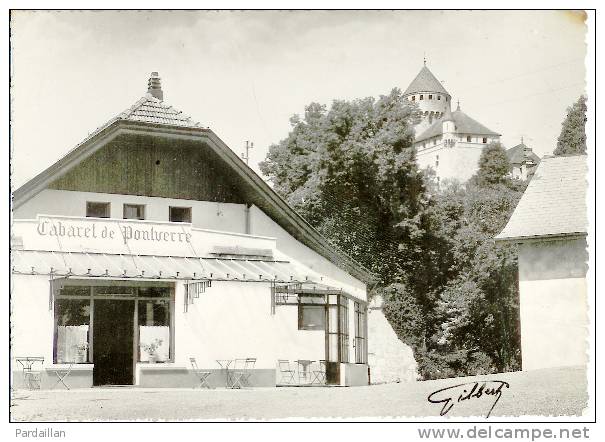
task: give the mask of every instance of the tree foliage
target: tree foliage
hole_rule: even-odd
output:
[[[334,101],[330,108],[314,103],[307,106],[304,117],[291,118],[292,129],[288,137],[271,147],[261,169],[281,195],[313,225],[336,245],[378,275],[379,283],[375,291],[384,298],[384,313],[400,339],[413,347],[423,378],[433,378],[511,370],[519,367],[519,343],[516,252],[513,246],[496,245],[493,238],[505,225],[523,190],[523,185],[509,178],[509,165],[504,149],[497,142],[487,146],[482,154],[478,172],[465,186],[455,182],[438,186],[431,175],[418,169],[413,146],[413,125],[419,116],[416,105],[403,99],[400,90],[394,89],[388,96],[350,101]]]
[[[557,156],[565,155],[586,154],[586,136],[585,127],[587,119],[586,116],[587,109],[585,96],[581,96],[572,106],[568,107],[566,117],[562,123],[562,129],[557,142],[557,146],[553,153]]]
[[[424,193],[422,175],[416,166],[415,153],[411,146],[413,139],[413,123],[418,117],[417,108],[404,100],[400,90],[394,89],[390,94],[379,99],[368,98],[349,102],[340,100],[334,101],[330,109],[315,102],[306,107],[304,118],[296,116],[291,119],[292,130],[286,139],[270,147],[266,160],[260,164],[261,171],[272,181],[274,188],[306,219],[335,244],[381,277],[384,282],[396,275],[400,254],[398,243],[402,240],[408,240],[418,234],[418,213]]]

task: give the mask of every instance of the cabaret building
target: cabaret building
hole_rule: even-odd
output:
[[[54,388],[80,388],[109,385],[126,385],[146,387],[264,387],[295,384],[368,385],[370,372],[367,362],[367,286],[373,282],[373,274],[325,240],[209,129],[165,103],[158,74],[152,72],[145,95],[131,107],[105,123],[55,163],[14,191],[11,243],[11,344],[12,378],[14,388]]]

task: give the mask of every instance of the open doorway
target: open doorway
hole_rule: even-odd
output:
[[[93,361],[94,365],[93,374],[93,385],[134,385],[133,364],[134,314],[135,300],[113,299],[95,299],[94,304],[94,325],[93,329],[94,349]]]

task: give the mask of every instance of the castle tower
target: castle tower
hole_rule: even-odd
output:
[[[422,121],[415,127],[417,135],[422,133],[426,129],[436,120],[443,116],[447,110],[451,110],[451,96],[428,68],[425,60],[424,65],[418,74],[405,91],[403,95],[405,99],[417,103],[422,113]]]

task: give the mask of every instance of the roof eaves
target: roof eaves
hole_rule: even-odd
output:
[[[502,236],[502,233],[494,237],[494,241],[502,243],[507,242],[523,243],[526,242],[549,241],[553,241],[563,239],[568,239],[586,237],[588,232],[567,232],[565,233],[545,234],[522,236]]]

